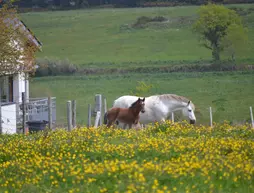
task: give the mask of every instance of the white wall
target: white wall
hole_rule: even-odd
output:
[[[26,92],[25,91],[27,87],[27,99],[29,99],[29,81],[25,79],[24,73],[20,74],[18,74],[14,75],[13,80],[13,88],[14,102],[20,102],[21,104],[22,100],[22,92]]]
[[[16,104],[7,104],[9,105],[5,105],[1,106],[2,118],[2,130],[3,134],[12,134],[16,133]]]

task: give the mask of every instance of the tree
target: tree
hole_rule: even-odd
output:
[[[197,21],[193,25],[193,30],[200,35],[200,40],[205,48],[212,50],[212,56],[215,61],[220,61],[221,52],[225,50],[224,49],[232,47],[236,47],[239,41],[234,41],[232,33],[238,34],[239,35],[238,39],[245,39],[246,35],[246,30],[243,25],[240,16],[233,10],[227,8],[222,5],[209,4],[200,7],[198,11],[198,17]]]
[[[17,12],[15,8],[11,8],[5,4],[0,10],[0,76],[6,75],[11,73],[12,74],[20,72],[30,72],[34,70],[34,56],[36,48],[28,39],[27,33],[24,29],[20,28],[20,21],[18,18]]]

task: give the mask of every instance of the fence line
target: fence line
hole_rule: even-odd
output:
[[[172,112],[171,115],[171,120],[173,124],[174,122],[174,112]]]
[[[107,111],[107,102],[105,96],[104,98],[104,113],[108,112]]]
[[[51,97],[48,97],[48,124],[49,130],[52,130],[52,101]]]
[[[87,126],[88,128],[91,127],[91,121],[92,114],[91,110],[92,112],[91,105],[92,104],[88,104],[88,122]]]
[[[23,134],[25,134],[26,120],[26,96],[24,92],[22,92],[22,124]]]
[[[2,110],[1,105],[2,107],[1,100],[1,87],[0,89],[0,134],[2,134]]]
[[[107,101],[105,97],[100,94],[96,94],[95,97],[95,102],[94,107],[90,104],[88,104],[88,119],[87,126],[88,128],[92,126],[92,117],[94,117],[94,127],[96,128],[102,125],[103,125],[103,116],[107,111]],[[50,97],[46,98],[48,99],[43,98],[39,98],[33,99],[26,101],[26,97],[24,91],[22,94],[22,102],[21,107],[23,120],[22,121],[22,131],[25,135],[26,131],[26,121],[28,120],[26,116],[28,110],[29,111],[30,111],[29,102],[35,102],[39,99],[48,101],[46,105],[44,105],[44,102],[40,107],[40,109],[48,110],[48,125],[49,129],[52,129],[53,120],[52,119],[52,98]],[[77,108],[76,100],[68,100],[67,103],[67,130],[70,131],[74,128],[76,128],[76,106]],[[2,124],[2,119],[6,120],[10,119],[2,115],[1,102],[0,100],[0,133],[4,132],[3,131]],[[213,111],[211,105],[209,108],[209,123],[210,127],[213,127]],[[251,106],[249,107],[250,111],[251,127],[254,128],[254,124],[252,107]],[[178,114],[175,115],[174,112],[171,112],[171,120],[174,124],[175,120],[175,116]],[[4,120],[4,124],[8,124]],[[8,111],[13,112],[10,110],[5,110]]]
[[[210,119],[210,127],[213,127],[213,122],[212,113],[212,109],[213,108],[209,107]]]
[[[253,129],[254,127],[254,123],[253,116],[252,107],[250,107],[250,111],[251,123]]]
[[[93,109],[91,104],[88,104],[88,116],[87,125],[86,125],[88,128],[92,126],[92,117],[94,117],[94,122],[93,126],[96,128],[102,125],[103,125],[103,116],[107,111],[107,102],[105,97],[100,94],[96,94],[95,97],[95,102],[94,107]],[[67,102],[67,115],[68,129],[69,131],[76,127],[76,101],[74,100]],[[210,127],[213,127],[213,114],[212,107],[209,107],[209,123]],[[174,112],[171,112],[171,120],[174,124],[175,120],[175,116]],[[250,107],[251,114],[252,126],[254,128],[253,123],[254,125],[253,119],[252,108]],[[70,118],[68,117],[71,117],[71,120],[69,120]]]
[[[72,127],[75,128],[76,128],[76,100],[72,100]]]
[[[102,115],[101,111],[102,113],[102,95],[100,94],[96,94],[95,97],[95,109],[96,117],[98,116],[101,116],[97,119],[94,120],[97,121],[98,121],[98,127],[100,125],[101,127],[102,123]],[[97,115],[99,111],[100,113],[99,115]],[[97,123],[95,123],[95,128],[97,124]]]
[[[67,101],[67,119],[68,127],[68,131],[71,131],[72,129],[72,121],[71,106],[71,101]]]

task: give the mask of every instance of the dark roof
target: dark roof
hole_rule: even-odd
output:
[[[24,26],[26,29],[27,30],[28,30],[31,35],[32,36],[34,40],[32,41],[35,41],[38,45],[39,48],[40,46],[41,48],[42,44],[38,39],[31,31],[21,19],[20,21]]]
[[[10,19],[10,18],[5,20],[6,23],[11,25],[16,29],[18,28],[24,31],[28,39],[36,46],[41,50],[42,44],[31,31],[22,20],[17,19],[19,18]]]

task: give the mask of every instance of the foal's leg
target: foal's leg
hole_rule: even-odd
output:
[[[112,122],[110,121],[108,121],[107,125],[107,129],[108,127],[109,129],[112,124]]]
[[[108,127],[109,128],[114,122],[114,120],[108,120],[107,128]]]
[[[142,129],[143,128],[142,123],[141,125],[139,121],[135,126],[136,129]]]
[[[130,130],[132,126],[132,124],[128,124],[129,128]]]

